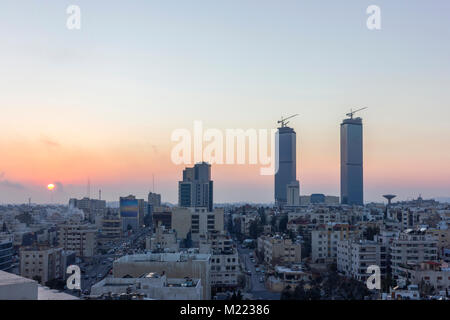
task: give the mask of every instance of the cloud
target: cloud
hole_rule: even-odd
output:
[[[1,171],[0,174],[0,186],[13,189],[27,189],[23,185],[17,182],[11,181],[3,178],[6,176],[5,172]]]
[[[20,189],[25,189],[25,188],[22,184],[15,182],[14,182],[7,180],[1,180],[0,182],[0,186],[7,187],[5,188]]]

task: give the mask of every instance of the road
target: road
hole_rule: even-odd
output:
[[[82,292],[89,291],[94,284],[100,281],[107,276],[109,272],[112,268],[113,260],[124,255],[128,254],[139,246],[145,241],[145,237],[151,231],[147,228],[126,238],[124,238],[112,248],[114,252],[102,255],[97,255],[91,258],[92,262],[88,265],[83,264],[85,267],[85,272],[82,277],[81,284]]]
[[[249,255],[253,250],[243,248],[240,246],[238,246],[238,250],[241,260],[245,266],[245,270],[249,270],[252,274],[246,276],[247,280],[247,285],[245,291],[253,296],[253,299],[258,300],[280,300],[280,293],[276,293],[272,292],[265,288],[264,282],[260,282],[260,278],[265,276],[260,272],[256,272],[255,264],[251,262]]]

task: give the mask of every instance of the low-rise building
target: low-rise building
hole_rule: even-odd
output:
[[[304,271],[300,265],[294,265],[290,267],[279,266],[275,266],[274,273],[267,278],[266,285],[269,290],[276,292],[280,292],[288,286],[295,290],[296,285],[307,283],[312,279],[311,273]]]
[[[426,229],[423,228],[414,230],[410,229],[401,232],[397,238],[393,240],[391,248],[391,261],[392,273],[395,278],[401,273],[400,269],[401,265],[410,264],[414,264],[427,261],[437,261],[438,257],[437,252],[437,241],[433,235],[426,233]]]
[[[203,290],[200,279],[193,279],[188,277],[184,278],[169,278],[165,275],[160,275],[156,273],[147,273],[137,278],[122,278],[108,277],[97,283],[91,289],[90,296],[108,296],[124,294],[135,294],[142,295],[147,299],[170,300],[203,300]]]
[[[54,279],[60,279],[64,278],[65,267],[63,263],[63,249],[59,247],[54,248],[46,246],[38,246],[34,247],[20,248],[20,275],[24,277],[38,281],[42,284]]]
[[[209,300],[211,296],[210,272],[211,268],[211,254],[190,253],[180,252],[178,253],[153,253],[130,255],[124,256],[114,261],[113,266],[113,277],[118,278],[128,277],[137,278],[144,274],[153,272],[160,274],[164,273],[167,277],[174,278],[180,278],[189,277],[195,279],[201,279],[201,283],[203,288],[203,298]]]
[[[239,255],[233,243],[233,241],[229,235],[222,231],[223,232],[210,232],[200,238],[199,251],[201,253],[211,254],[211,286],[223,288],[236,288],[238,285],[238,279],[241,274],[239,266]]]
[[[171,229],[166,229],[164,225],[163,226],[160,221],[158,225],[160,226],[156,227],[155,233],[151,236],[146,237],[146,250],[149,250],[153,252],[170,251],[174,252],[178,251],[179,247],[179,241],[177,240],[175,231]]]
[[[36,281],[10,273],[2,271],[0,271],[0,300],[78,300],[77,297],[55,290],[52,290],[47,287],[39,285]]]
[[[437,292],[444,291],[450,291],[450,268],[448,263],[429,261],[420,263],[414,264],[406,264],[398,266],[398,272],[399,279],[406,283],[408,281],[413,284],[420,285],[423,283],[432,286]]]
[[[276,235],[274,236],[262,236],[258,238],[257,250],[261,253],[264,258],[264,262],[269,265],[288,264],[295,264],[301,262],[301,243],[292,241],[292,240],[281,235]]]

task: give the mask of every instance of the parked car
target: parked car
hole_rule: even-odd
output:
[[[262,282],[260,283],[264,282],[264,278],[262,277],[260,277],[259,280],[259,282]]]

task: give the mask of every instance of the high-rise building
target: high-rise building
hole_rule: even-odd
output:
[[[135,231],[139,229],[144,223],[145,207],[146,205],[144,199],[136,199],[136,196],[130,195],[126,197],[120,197],[119,206],[120,204],[119,210],[122,227],[122,231],[125,232],[129,230],[133,230]]]
[[[343,120],[340,127],[341,141],[341,203],[351,205],[363,205],[363,141],[362,118],[351,118]]]
[[[278,169],[275,175],[275,205],[282,206],[287,203],[287,186],[296,181],[296,133],[293,128],[287,127],[284,123],[278,129],[275,141],[276,141],[276,153],[275,158]]]
[[[183,180],[179,182],[179,207],[206,207],[209,211],[213,211],[213,182],[211,179],[211,165],[205,162],[201,162],[190,168],[183,169]]]
[[[150,213],[151,214],[154,210],[155,207],[160,207],[161,205],[161,195],[156,193],[150,192],[149,191],[148,198],[148,213]]]

